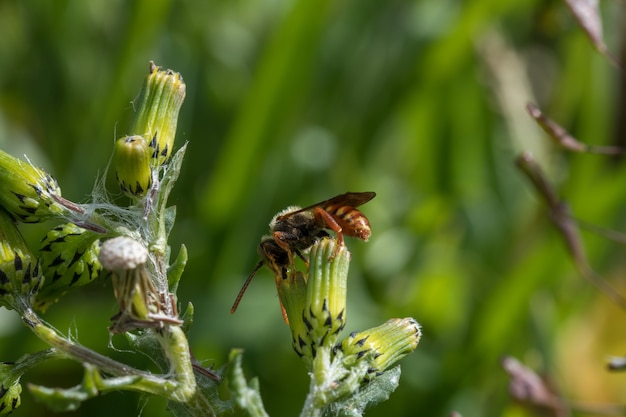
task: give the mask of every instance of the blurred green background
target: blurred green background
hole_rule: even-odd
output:
[[[538,201],[512,162],[521,149],[533,151],[578,217],[623,231],[626,179],[623,161],[588,155],[566,155],[552,146],[523,109],[532,100],[582,141],[603,145],[625,140],[617,122],[624,119],[623,76],[593,49],[562,1],[256,0],[4,1],[0,2],[0,147],[18,156],[25,154],[57,177],[66,198],[86,202],[96,177],[104,171],[115,138],[125,134],[150,59],[183,75],[188,93],[180,115],[177,143],[190,142],[182,174],[171,201],[178,206],[178,220],[170,241],[175,250],[184,241],[191,254],[178,294],[182,305],[192,301],[197,311],[189,339],[196,356],[220,367],[233,347],[245,348],[244,367],[248,376],[258,376],[267,410],[273,417],[297,415],[307,392],[308,376],[291,348],[289,331],[282,321],[271,274],[263,268],[254,280],[235,316],[228,311],[241,285],[258,260],[255,248],[273,214],[291,204],[307,205],[347,191],[377,191],[377,197],[362,208],[373,225],[370,243],[347,239],[352,254],[347,331],[377,326],[388,318],[412,316],[422,324],[424,336],[416,352],[403,361],[400,387],[388,401],[369,411],[368,416],[442,416],[456,409],[466,417],[520,415],[507,396],[507,379],[498,362],[507,353],[552,376],[565,396],[587,402],[623,402],[626,386],[623,375],[608,375],[603,367],[607,355],[626,351],[622,312],[577,274]],[[108,347],[107,325],[116,308],[110,285],[96,284],[69,295],[43,316],[61,331],[75,333],[84,344],[125,361],[147,364],[146,359]],[[91,400],[69,416],[166,416],[163,400],[123,392]],[[0,360],[10,361],[44,347],[12,314],[0,309]],[[623,247],[591,234],[583,234],[593,265],[617,287],[624,286]],[[67,387],[80,382],[81,367],[69,362],[54,362],[26,374],[25,381]],[[624,45],[624,4],[604,1],[603,15],[608,45],[614,52]],[[51,415],[25,391],[17,416]],[[46,233],[42,225],[28,225],[21,230],[35,243]],[[110,345],[124,347],[115,337]]]

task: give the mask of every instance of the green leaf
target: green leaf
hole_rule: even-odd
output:
[[[370,382],[366,384],[359,391],[345,399],[334,403],[329,406],[325,415],[333,416],[352,417],[361,417],[366,409],[387,400],[392,392],[398,387],[401,371],[399,365],[376,377]]]
[[[175,294],[177,291],[178,285],[188,259],[188,253],[185,245],[182,244],[178,255],[173,263],[169,266],[167,274],[168,278],[168,284],[170,292]]]
[[[232,349],[229,356],[230,363],[227,372],[227,379],[228,387],[235,403],[239,408],[246,411],[250,416],[259,417],[268,416],[264,408],[259,388],[258,379],[254,378],[248,383],[245,378],[241,365],[243,353],[242,349]]]
[[[63,412],[74,411],[78,409],[82,402],[92,397],[88,392],[84,391],[77,387],[70,389],[51,388],[39,385],[32,384],[28,384],[28,387],[32,395],[38,400],[46,405],[47,407],[56,412]]]

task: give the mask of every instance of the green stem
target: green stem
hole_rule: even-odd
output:
[[[39,338],[53,347],[60,353],[81,363],[89,363],[112,375],[121,376],[133,375],[142,376],[151,376],[152,374],[145,372],[116,361],[89,349],[77,343],[70,341],[51,328],[47,326],[31,308],[26,308],[22,315],[22,319],[25,323]]]
[[[328,404],[327,392],[327,388],[332,381],[328,380],[331,373],[331,349],[326,346],[322,346],[318,351],[312,362],[312,369],[310,387],[305,403],[301,412],[300,417],[317,417],[321,416],[324,409]]]
[[[115,376],[115,378],[103,379],[98,386],[100,390],[123,389],[134,390],[161,396],[173,401],[184,402],[193,397],[195,393],[195,381],[187,341],[182,330],[178,327],[171,327],[166,331],[162,331],[163,335],[159,339],[171,364],[169,375],[173,378],[156,375],[149,372],[142,371],[104,356],[66,338],[45,324],[32,309],[28,308],[23,314],[22,319],[33,332],[42,340],[54,348],[58,356],[68,357],[84,364],[88,364],[104,372]]]
[[[328,406],[346,396],[357,392],[369,366],[367,361],[360,361],[356,366],[346,367],[340,354],[334,354],[331,347],[324,346],[318,350],[313,362],[312,369],[310,387],[305,403],[301,412],[300,417],[319,417],[323,415]]]
[[[317,388],[314,383],[313,378],[311,381],[309,393],[306,400],[302,410],[299,417],[318,417],[322,416],[323,409],[316,406],[315,401],[315,392]]]
[[[65,356],[55,349],[51,348],[30,354],[25,355],[16,362],[15,363],[11,371],[14,375],[21,375],[30,369],[34,367],[45,360],[59,358]]]
[[[187,416],[208,417],[215,417],[216,415],[215,411],[213,410],[212,405],[206,396],[198,389],[196,389],[192,397],[188,401],[184,403],[180,403],[181,407],[185,410]]]
[[[170,364],[170,369],[169,374],[172,375],[176,384],[176,389],[168,398],[175,401],[181,402],[185,402],[192,398],[196,392],[196,383],[187,339],[182,329],[176,326],[169,326],[162,330],[157,331],[158,339],[161,344],[164,353],[168,359]]]

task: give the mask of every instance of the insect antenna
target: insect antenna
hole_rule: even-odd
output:
[[[258,263],[252,272],[248,277],[244,283],[233,304],[230,311],[232,315],[233,314],[234,314],[243,296],[251,281],[255,275],[258,270],[264,265],[264,261],[263,260]]]

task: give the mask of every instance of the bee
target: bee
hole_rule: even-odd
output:
[[[337,236],[336,252],[343,244],[344,235],[367,241],[371,233],[371,229],[367,218],[357,207],[373,199],[377,195],[373,192],[348,192],[323,201],[304,208],[293,206],[289,207],[275,215],[269,224],[271,235],[263,236],[257,249],[261,259],[244,283],[231,309],[231,313],[235,312],[248,286],[258,270],[265,264],[274,272],[277,287],[282,279],[287,279],[290,272],[295,272],[295,256],[299,256],[308,266],[308,261],[304,254],[316,241],[329,235],[326,229],[333,231]],[[284,319],[287,319],[284,310],[281,305]]]

